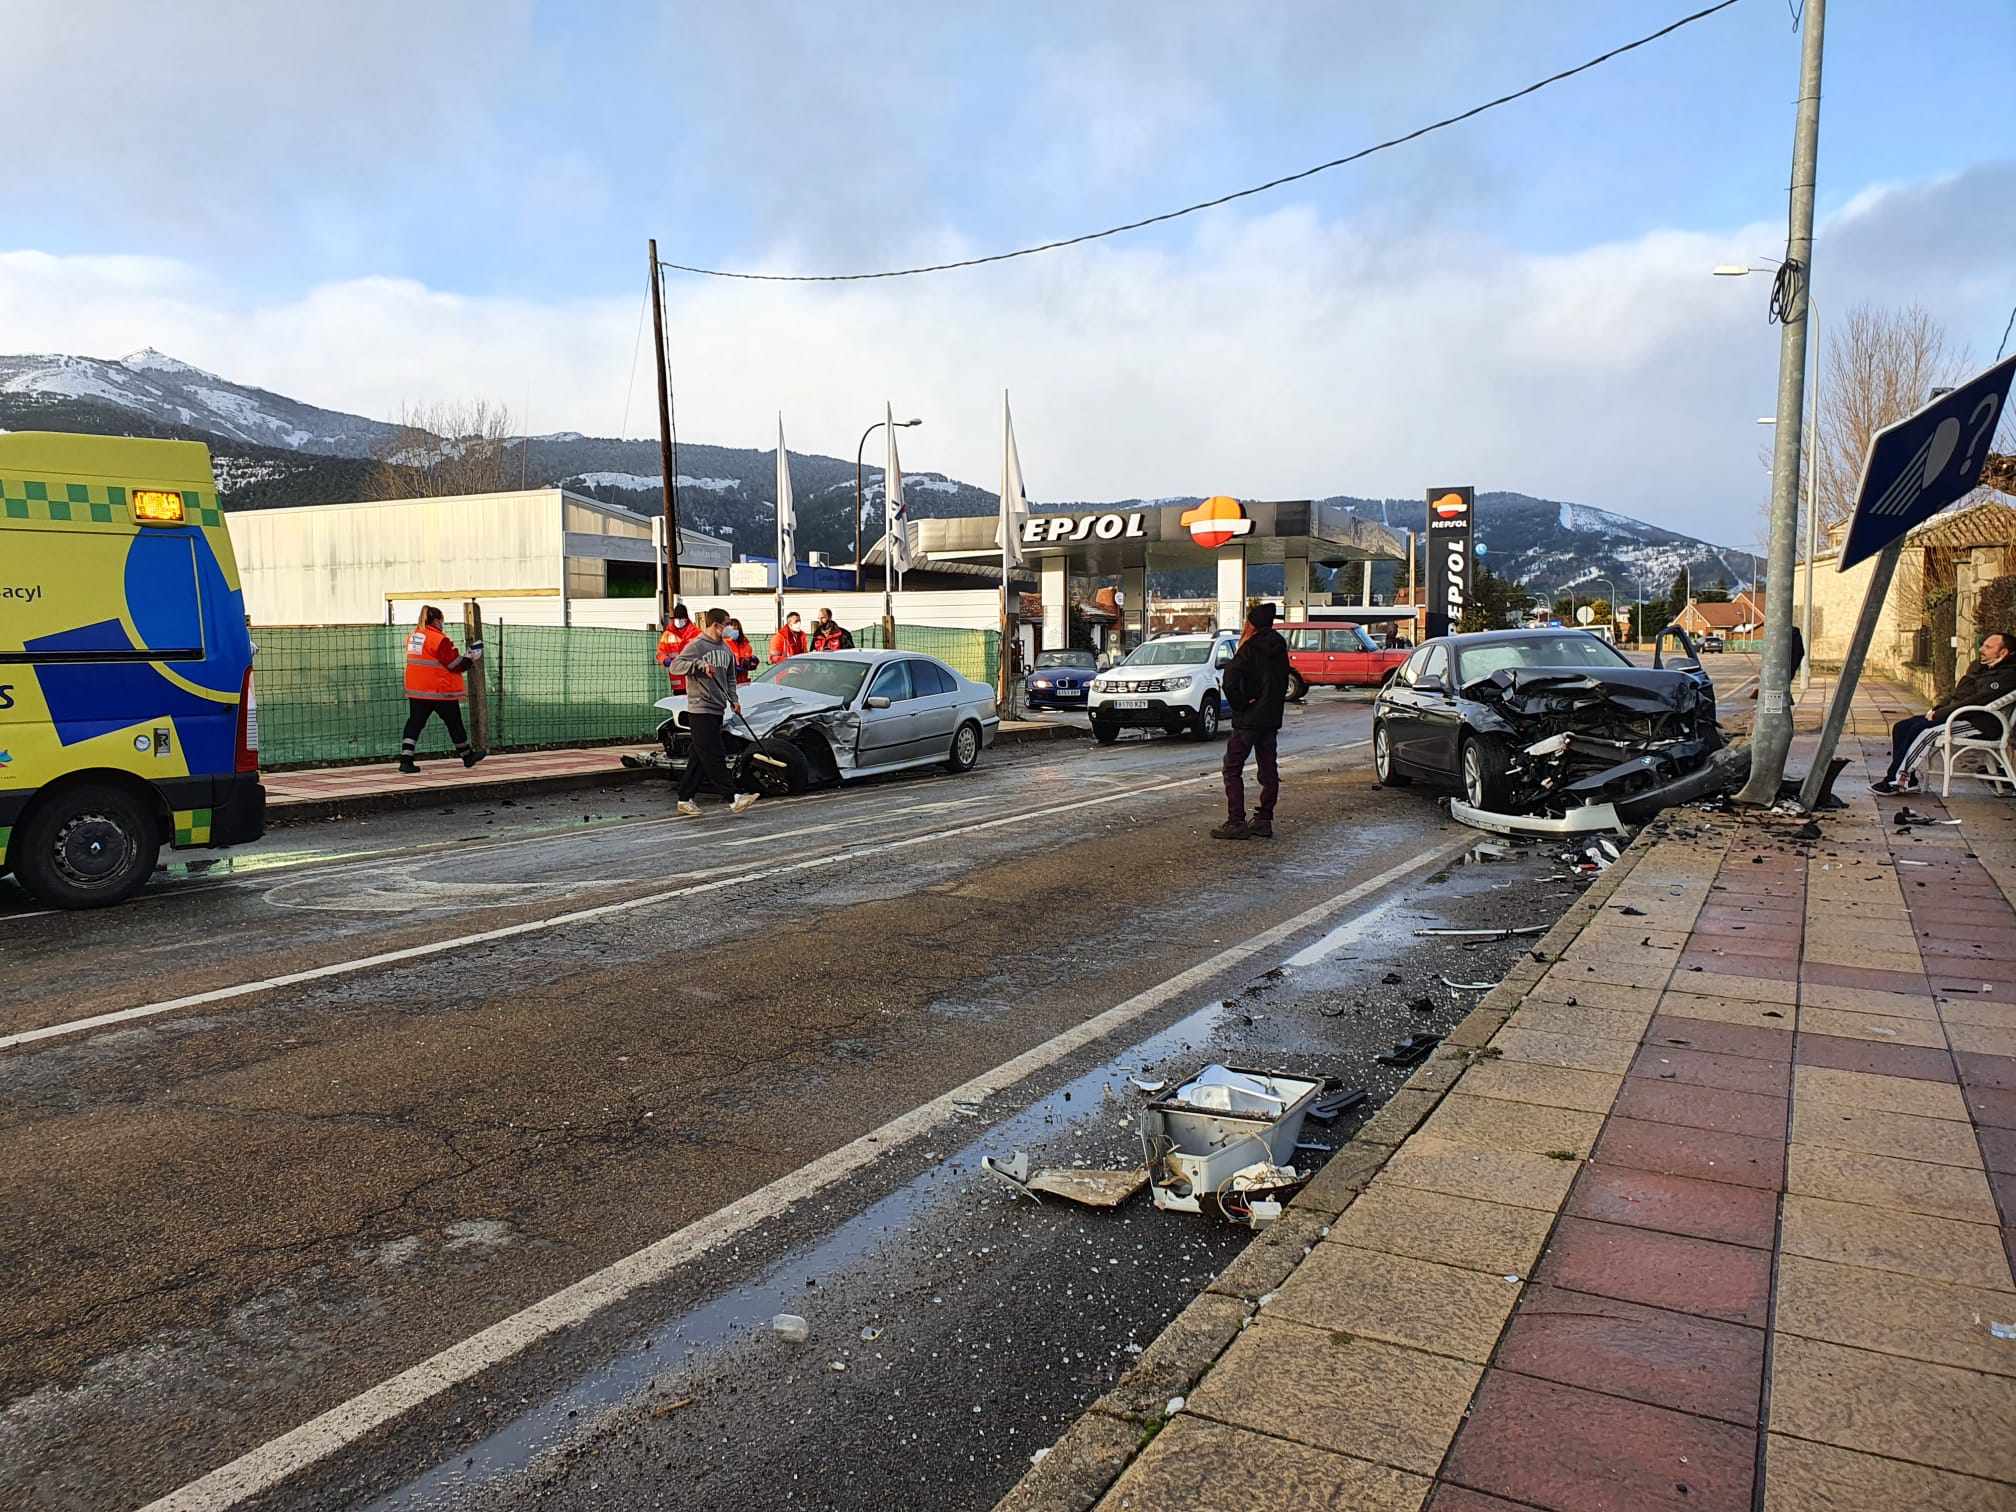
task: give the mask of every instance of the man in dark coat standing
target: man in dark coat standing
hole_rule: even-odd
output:
[[[1272,838],[1272,821],[1279,790],[1276,741],[1283,719],[1290,672],[1287,642],[1273,627],[1277,612],[1271,603],[1259,603],[1250,609],[1239,646],[1223,673],[1222,689],[1232,709],[1231,732],[1223,764],[1228,819],[1210,832],[1214,839]],[[1249,754],[1254,756],[1261,791],[1249,822],[1246,811],[1243,770]]]

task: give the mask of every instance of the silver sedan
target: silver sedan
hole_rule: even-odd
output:
[[[995,690],[965,677],[932,656],[900,651],[809,652],[770,666],[740,690],[743,718],[729,713],[723,734],[732,761],[766,793],[795,794],[813,786],[935,765],[954,773],[970,770],[999,733]],[[683,767],[690,744],[683,695],[657,701],[670,715],[657,730],[668,765]]]

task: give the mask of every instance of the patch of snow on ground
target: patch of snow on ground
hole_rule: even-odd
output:
[[[960,484],[949,480],[912,477],[906,477],[904,480],[907,487],[949,493],[957,493],[960,489]]]
[[[130,370],[190,376],[221,382],[225,381],[216,375],[176,359],[149,347],[121,358],[119,365]]]
[[[567,483],[577,483],[592,487],[606,487],[643,490],[647,489],[656,490],[662,486],[662,477],[658,475],[648,476],[624,472],[599,471],[580,474],[566,480]]]
[[[5,381],[4,388],[11,392],[53,395],[66,397],[107,399],[122,404],[131,404],[130,396],[126,391],[87,368],[66,365],[58,368],[27,371]]]

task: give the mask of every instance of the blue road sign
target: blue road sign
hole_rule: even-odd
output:
[[[2016,357],[2011,357],[1929,404],[1914,415],[1879,432],[1871,442],[1838,570],[1846,571],[1970,492],[1977,484],[2016,374]]]

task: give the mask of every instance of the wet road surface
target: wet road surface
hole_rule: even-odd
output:
[[[1143,739],[997,750],[970,776],[896,780],[682,822],[655,785],[287,830],[215,867],[176,870],[125,910],[45,915],[0,881],[0,1153],[0,1506],[130,1508],[192,1485],[184,1506],[986,1506],[1244,1242],[1244,1232],[1202,1217],[1029,1204],[977,1169],[979,1155],[1025,1147],[1047,1162],[1126,1163],[1139,1102],[1127,1074],[1178,1075],[1207,1059],[1335,1073],[1382,1096],[1403,1077],[1369,1058],[1404,1033],[1450,1027],[1476,997],[1435,980],[1494,980],[1516,948],[1415,939],[1425,921],[1551,922],[1574,894],[1539,849],[1480,866],[1428,794],[1371,785],[1364,697],[1318,693],[1283,732],[1284,797],[1274,842],[1216,843],[1218,745]],[[762,1326],[780,1309],[806,1315],[813,1337],[795,1347]],[[553,1302],[588,1288],[594,1303],[556,1328]]]

